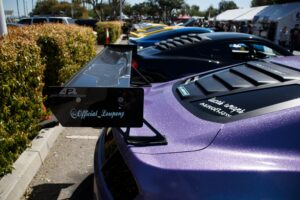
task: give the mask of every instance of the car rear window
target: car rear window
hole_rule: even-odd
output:
[[[159,30],[164,28],[164,26],[158,26],[156,27],[150,28],[145,31],[145,33],[153,32],[154,31]]]
[[[47,18],[34,18],[33,21],[34,24],[45,23],[47,22]]]
[[[31,23],[31,19],[22,19],[17,23],[22,24],[30,25]]]
[[[59,18],[49,18],[49,22],[54,23],[63,23],[63,19]]]
[[[195,115],[201,118],[216,121],[225,122],[264,114],[300,105],[300,72],[293,69],[271,63],[261,62],[256,61],[242,64],[209,74],[205,75],[192,77],[182,82],[175,84],[173,88],[175,95],[182,105]]]
[[[67,19],[67,20],[69,24],[75,24],[75,20],[70,18]]]

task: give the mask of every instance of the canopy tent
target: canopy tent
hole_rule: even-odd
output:
[[[254,8],[245,8],[241,9],[235,9],[227,10],[224,12],[216,16],[216,21],[233,21],[237,18],[251,11]]]
[[[251,10],[238,17],[233,20],[235,21],[252,21],[256,15],[262,11],[263,10],[267,8],[269,6],[258,6],[260,7],[255,7],[251,8]]]
[[[295,12],[298,10],[300,10],[300,2],[297,2],[293,3],[279,4],[273,5],[267,6],[267,7],[256,14],[256,16],[255,16],[258,21],[270,21],[277,22],[290,15],[291,15],[291,13]]]
[[[295,2],[293,3],[279,4],[267,6],[266,8],[257,13],[253,20],[253,23],[256,28],[259,32],[259,35],[267,38],[275,42],[278,42],[280,37],[280,33],[283,28],[286,27],[290,30],[296,25],[294,24],[300,24],[300,2]]]
[[[234,9],[228,10],[216,16],[216,21],[253,21],[251,20],[257,21],[255,20],[262,21],[272,21],[276,22],[289,15],[290,15],[290,13],[294,12],[300,8],[300,2],[295,2],[293,3],[279,4],[273,5],[263,6],[248,8],[238,9]]]

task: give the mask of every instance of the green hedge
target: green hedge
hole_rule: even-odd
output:
[[[109,30],[109,42],[110,44],[115,42],[121,35],[122,31],[121,26],[122,28],[122,23],[117,21],[112,21],[114,22],[98,22],[97,25],[96,29],[97,33],[97,40],[99,44],[105,44],[106,42],[106,28],[110,29]]]
[[[95,45],[96,39],[91,29],[74,26],[68,26],[56,24],[49,25],[30,26],[14,29],[9,29],[9,35],[4,38],[0,39],[0,143],[0,177],[12,170],[12,164],[18,156],[28,145],[31,139],[35,137],[39,130],[38,123],[45,117],[46,111],[43,104],[44,99],[43,90],[47,85],[59,85],[63,83],[67,80],[95,55]]]
[[[21,152],[25,149],[29,139],[33,138],[38,129],[38,123],[43,114],[42,106],[43,100],[42,92],[43,86],[43,77],[44,67],[40,54],[40,48],[35,44],[29,41],[19,38],[10,37],[1,41],[0,48],[0,97],[1,101],[0,110],[0,176],[1,176],[10,171],[13,162]]]
[[[17,35],[21,37],[35,40],[41,49],[41,55],[43,59],[46,66],[46,74],[45,78],[46,86],[53,85],[61,85],[71,77],[78,69],[95,56],[96,52],[96,39],[93,33],[92,29],[76,26],[68,26],[60,24],[50,24],[46,25],[32,26],[20,29],[13,29],[13,34]]]

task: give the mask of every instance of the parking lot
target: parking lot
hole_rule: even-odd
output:
[[[134,15],[122,20],[122,7],[119,18],[114,16],[115,21],[94,21],[94,29],[52,23],[55,17],[32,17],[20,20],[18,26],[9,30],[16,35],[16,42],[4,33],[0,40],[8,42],[0,49],[3,53],[0,71],[11,85],[2,84],[0,91],[6,91],[0,123],[0,144],[7,158],[20,156],[13,165],[7,163],[6,168],[2,168],[2,153],[0,180],[0,200],[66,200],[86,200],[183,199],[275,199],[298,200],[300,195],[300,164],[299,133],[300,123],[300,2],[274,2],[269,5],[254,5],[254,0],[249,8],[238,7],[230,9],[221,6],[228,1],[221,1],[213,17],[199,12],[199,16],[172,16],[165,6],[161,19]],[[21,37],[25,32],[29,35],[39,34],[26,43]],[[14,47],[6,55],[6,47]],[[26,57],[35,50],[35,57]],[[49,30],[61,30],[52,35]],[[46,23],[38,26],[30,26],[36,23]],[[15,134],[13,143],[9,134]],[[24,46],[26,52],[17,51]],[[25,150],[18,151],[23,144]],[[32,27],[35,32],[28,31]]]
[[[100,132],[99,129],[87,128],[65,128],[63,132],[59,136],[41,168],[32,181],[23,199],[38,199],[42,200],[67,199],[92,199],[93,190],[92,186],[93,180],[93,160],[95,145]]]

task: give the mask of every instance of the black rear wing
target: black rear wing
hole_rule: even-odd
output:
[[[136,52],[136,46],[130,45],[109,45],[99,54],[76,74],[62,87],[50,87],[48,97],[48,105],[58,120],[63,126],[70,127],[127,127],[125,132],[121,131],[125,141],[129,144],[138,146],[157,145],[167,145],[166,138],[147,122],[143,117],[144,92],[143,88],[135,88],[131,87],[131,69],[132,57]],[[145,125],[151,129],[155,135],[145,136],[130,136],[130,127],[140,127]],[[141,76],[138,71],[135,71]]]
[[[142,88],[134,88],[130,87],[131,68],[132,57],[136,52],[136,46],[130,45],[108,45],[98,55],[61,87],[50,87],[48,97],[48,105],[58,120],[63,126],[82,127],[141,127],[143,124],[143,110],[144,92]]]

